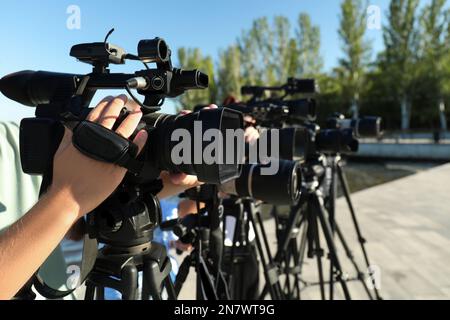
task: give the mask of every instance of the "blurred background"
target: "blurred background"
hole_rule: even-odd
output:
[[[444,195],[449,186],[443,182],[450,167],[437,165],[450,161],[450,135],[448,131],[450,107],[450,3],[445,0],[332,0],[314,1],[302,0],[152,1],[131,0],[124,2],[74,0],[21,1],[3,1],[0,13],[0,38],[2,42],[0,76],[22,70],[42,70],[84,74],[90,72],[89,66],[76,61],[68,55],[71,47],[77,43],[102,41],[109,30],[116,28],[109,41],[135,54],[139,39],[163,37],[172,49],[174,65],[186,68],[198,68],[210,75],[210,89],[190,92],[175,100],[167,100],[161,111],[169,113],[192,108],[198,104],[221,103],[229,95],[245,100],[239,93],[242,85],[274,85],[284,83],[288,77],[315,78],[320,86],[318,113],[319,124],[335,111],[350,117],[374,115],[383,117],[385,134],[380,139],[362,139],[359,152],[349,158],[346,170],[352,192],[366,190],[355,195],[355,203],[361,210],[363,230],[369,229],[369,242],[375,240],[372,252],[387,276],[387,298],[412,297],[421,298],[450,297],[450,277],[445,278],[445,261],[450,261],[446,248],[450,245],[450,221],[445,214],[450,201]],[[33,116],[34,110],[0,96],[0,121],[19,122],[21,118]],[[137,64],[130,63],[124,66],[112,66],[114,72],[132,72],[142,67]],[[411,245],[389,247],[405,238]],[[395,183],[378,188],[368,188],[398,179]],[[98,93],[94,102],[102,98]]]
[[[334,112],[341,112],[350,117],[365,115],[382,116],[385,129],[384,140],[364,141],[357,156],[367,158],[425,161],[425,167],[429,167],[428,161],[446,161],[450,156],[447,146],[438,145],[448,141],[447,123],[450,97],[450,50],[449,3],[445,0],[329,0],[318,3],[304,0],[259,1],[249,0],[244,2],[236,0],[214,3],[202,0],[185,3],[166,1],[163,5],[155,1],[130,1],[113,5],[106,1],[44,1],[39,3],[31,1],[4,1],[0,18],[0,38],[3,44],[0,75],[26,69],[81,73],[88,73],[90,68],[69,56],[70,47],[76,43],[102,41],[109,29],[116,28],[110,41],[134,53],[139,39],[163,37],[172,48],[174,64],[184,68],[197,67],[210,75],[210,85],[208,90],[190,92],[175,100],[167,100],[162,112],[173,113],[178,109],[189,109],[198,104],[220,103],[230,94],[241,100],[240,86],[250,84],[281,84],[290,76],[316,78],[320,86],[318,118],[320,122]],[[18,122],[21,118],[33,115],[33,109],[20,105],[0,96],[0,120]],[[393,178],[423,169],[422,164],[391,167]],[[114,71],[130,72],[141,66],[130,63],[125,66],[113,66]],[[391,177],[381,177],[379,173],[376,183]],[[98,93],[94,103],[102,97]],[[385,171],[386,165],[379,168]]]

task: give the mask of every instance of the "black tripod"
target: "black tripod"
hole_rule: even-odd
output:
[[[123,300],[134,300],[138,299],[138,272],[143,271],[143,279],[141,297],[142,300],[146,300],[150,297],[155,300],[161,300],[161,289],[163,285],[166,288],[169,299],[174,300],[176,297],[170,278],[171,265],[170,260],[163,245],[154,242],[152,243],[130,248],[126,248],[127,253],[121,249],[112,247],[106,247],[101,250],[97,258],[93,269],[86,279],[86,287],[85,300],[103,300],[105,287],[114,289],[120,292]]]
[[[285,290],[286,296],[292,299],[300,299],[300,283],[306,287],[313,284],[319,285],[321,298],[325,300],[325,284],[329,284],[330,288],[329,295],[330,300],[334,298],[334,283],[338,282],[341,286],[346,299],[350,299],[350,295],[344,275],[341,264],[336,251],[334,235],[336,232],[343,247],[357,274],[356,280],[360,280],[370,299],[374,299],[365,281],[364,276],[356,262],[350,248],[345,240],[342,232],[334,218],[336,191],[336,177],[338,177],[351,212],[353,221],[369,271],[371,271],[367,253],[364,246],[365,241],[362,236],[350,198],[347,183],[337,156],[332,158],[330,182],[326,188],[319,188],[321,180],[323,185],[324,173],[317,169],[321,167],[313,164],[307,165],[304,173],[305,181],[302,196],[298,204],[292,208],[287,218],[279,217],[274,207],[274,212],[277,228],[278,250],[274,259],[286,276]],[[308,258],[316,257],[319,279],[318,283],[308,283],[301,278],[304,261],[304,257],[306,250]],[[324,253],[320,240],[320,233],[324,236],[329,254],[330,264],[330,280],[325,282],[322,260]],[[375,298],[380,299],[376,286],[374,286]],[[322,189],[329,190],[329,194],[325,197]],[[294,283],[289,282],[290,277],[294,277]],[[300,236],[300,244],[296,241]]]
[[[353,265],[357,274],[356,279],[361,281],[370,299],[374,299],[381,300],[382,298],[379,292],[373,271],[365,245],[367,241],[362,234],[361,230],[350,195],[347,179],[343,169],[342,159],[338,153],[329,158],[331,162],[330,167],[331,174],[330,193],[327,200],[330,222],[333,234],[337,233],[338,238],[342,244],[347,256]],[[338,181],[346,201],[361,250],[371,283],[374,296],[371,293],[364,278],[364,274],[357,265],[352,252],[346,241],[343,233],[335,220],[335,209],[337,190],[337,183]],[[330,277],[330,298],[333,299],[333,292],[332,277]],[[331,264],[330,271],[333,274],[333,267]]]
[[[280,271],[273,258],[269,245],[268,239],[263,222],[261,214],[261,203],[251,198],[240,198],[231,200],[237,205],[238,210],[232,213],[236,218],[236,225],[232,245],[229,251],[229,256],[227,260],[231,266],[229,266],[229,277],[233,277],[234,265],[237,251],[241,251],[242,247],[247,247],[248,254],[253,253],[249,250],[254,250],[249,240],[249,231],[251,226],[254,233],[256,248],[257,253],[261,261],[265,282],[265,286],[272,300],[281,300],[285,298],[280,283]],[[261,300],[265,295],[258,296]],[[230,278],[228,283],[231,283]]]
[[[258,255],[254,239],[250,235],[250,225],[248,222],[248,216],[244,209],[242,199],[233,197],[223,200],[224,216],[223,220],[224,244],[224,250],[223,267],[232,300],[255,300],[259,298],[259,272],[254,271],[259,269]]]
[[[320,237],[320,228],[325,238],[329,253],[329,257],[332,265],[334,265],[334,277],[341,285],[346,299],[350,299],[350,294],[345,280],[343,274],[341,264],[336,252],[331,229],[323,203],[323,197],[318,185],[315,175],[304,175],[305,179],[301,198],[298,204],[292,209],[286,225],[284,232],[280,234],[282,227],[278,226],[278,238],[282,239],[277,253],[274,259],[275,263],[279,264],[286,277],[284,289],[286,294],[289,299],[300,299],[300,286],[302,270],[306,248],[308,249],[308,258],[316,257],[319,279],[320,290],[322,299],[325,299],[325,283],[323,271],[322,258],[324,251],[321,246]],[[297,236],[293,237],[293,232],[296,236],[303,226],[303,230],[301,237],[300,245],[297,244]],[[294,276],[295,280],[293,284],[290,283],[290,276]],[[262,294],[265,295],[267,291],[267,286]],[[291,260],[295,263],[292,265]]]
[[[196,201],[197,205],[197,214],[190,214],[180,219],[171,220],[164,222],[161,226],[163,230],[172,230],[180,239],[183,243],[192,243],[193,249],[189,255],[185,258],[180,266],[175,283],[175,292],[178,295],[189,273],[190,268],[194,267],[197,275],[196,282],[196,296],[197,300],[229,300],[230,298],[226,281],[221,268],[222,259],[223,243],[222,232],[220,227],[220,223],[222,216],[222,206],[217,196],[217,187],[212,185],[203,185],[203,186],[186,190],[185,195],[191,200]],[[205,208],[200,208],[200,202],[205,203]]]
[[[169,299],[176,299],[176,294],[170,279],[171,263],[164,246],[151,241],[154,229],[160,220],[161,211],[158,200],[155,195],[160,187],[153,183],[145,186],[123,186],[111,197],[92,213],[88,217],[87,223],[90,237],[106,245],[98,253],[93,267],[86,279],[86,287],[85,300],[103,300],[105,288],[111,288],[121,292],[123,300],[134,300],[139,298],[139,290],[138,277],[140,271],[143,275],[140,299],[145,300],[151,298],[155,300],[162,300],[161,292],[165,287]]]

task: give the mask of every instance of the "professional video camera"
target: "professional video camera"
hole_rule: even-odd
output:
[[[249,114],[256,120],[257,124],[266,127],[278,127],[281,123],[286,124],[297,124],[306,121],[313,121],[316,117],[316,100],[311,96],[318,92],[318,87],[314,79],[301,79],[289,78],[286,84],[279,86],[245,86],[241,88],[242,95],[253,95],[247,103],[235,103],[226,106],[239,111],[245,114]],[[286,97],[298,94],[308,95],[308,97],[297,99],[288,100]],[[268,92],[272,93],[269,98],[264,95]]]
[[[351,129],[320,129],[320,127],[312,123],[306,123],[302,126],[277,129],[261,129],[260,134],[265,139],[259,139],[256,143],[258,149],[263,148],[270,151],[271,157],[274,157],[274,150],[278,149],[278,158],[280,159],[303,162],[309,158],[314,157],[319,153],[346,153],[357,152],[359,144]],[[247,157],[250,155],[250,145],[246,144],[245,153]],[[279,138],[272,137],[275,133]],[[273,145],[274,142],[279,145]]]
[[[241,128],[242,117],[238,112],[224,108],[212,110],[202,110],[193,114],[182,116],[171,116],[154,113],[165,97],[175,97],[190,89],[202,89],[208,87],[208,76],[197,70],[185,70],[172,68],[169,48],[162,38],[139,41],[137,56],[129,54],[119,47],[106,42],[81,44],[72,47],[70,54],[83,62],[93,64],[93,72],[87,75],[68,74],[40,71],[22,71],[8,75],[0,80],[0,89],[3,94],[11,99],[28,106],[37,106],[35,118],[23,119],[21,123],[21,155],[23,170],[31,174],[42,174],[47,170],[62,136],[62,128],[61,123],[84,119],[90,111],[88,107],[97,89],[126,89],[134,100],[141,105],[144,116],[138,129],[145,128],[149,134],[148,144],[141,158],[146,168],[140,172],[142,179],[151,180],[158,176],[160,170],[150,170],[149,168],[162,169],[197,174],[202,181],[216,183],[238,176],[240,168],[235,164],[221,166],[219,178],[219,165],[208,165],[204,164],[177,166],[170,162],[170,152],[175,142],[171,142],[170,136],[175,128],[185,128],[193,135],[193,121],[202,121],[202,133],[211,128],[223,130]],[[108,68],[109,64],[124,64],[127,59],[143,61],[147,69],[138,71],[133,74],[111,73]],[[142,105],[130,90],[135,88],[145,99]],[[147,62],[156,62],[157,69],[148,69]]]
[[[227,129],[239,129],[243,127],[242,113],[225,108],[203,110],[186,115],[168,115],[156,113],[166,97],[175,97],[190,89],[202,89],[208,87],[208,76],[197,70],[185,70],[172,68],[171,52],[165,41],[160,38],[139,41],[137,55],[128,54],[121,48],[106,42],[112,29],[103,42],[86,43],[73,46],[69,55],[93,66],[92,73],[85,75],[37,71],[23,71],[8,75],[0,80],[0,91],[6,96],[22,104],[36,107],[36,118],[23,119],[21,123],[20,139],[21,159],[24,172],[44,175],[41,187],[41,195],[51,183],[53,157],[64,133],[64,125],[73,130],[73,143],[81,152],[97,160],[114,163],[127,168],[129,172],[122,183],[112,195],[87,216],[87,225],[90,238],[106,245],[97,256],[92,272],[86,275],[86,270],[81,271],[82,281],[87,277],[86,299],[93,299],[97,292],[97,298],[102,296],[102,287],[111,287],[121,292],[123,299],[135,299],[137,295],[137,271],[144,271],[143,298],[150,296],[159,300],[163,281],[170,298],[176,298],[168,276],[171,266],[164,248],[152,242],[154,228],[160,223],[161,209],[156,195],[163,186],[158,178],[161,170],[194,174],[202,181],[215,184],[225,182],[239,176],[241,168],[240,162],[209,164],[192,160],[188,163],[176,164],[172,162],[171,152],[175,144],[170,137],[176,128],[185,129],[194,136],[194,122],[200,121],[202,125],[202,138],[205,131],[212,128],[220,130],[223,135]],[[136,131],[144,129],[148,132],[148,142],[137,159],[137,148],[133,143],[99,125],[85,120],[90,111],[89,105],[97,89],[125,89],[141,108],[144,115]],[[146,68],[131,74],[109,72],[109,64],[123,64],[128,60],[141,61]],[[61,292],[45,287],[41,294],[49,298],[61,297],[73,291]],[[133,89],[145,98],[142,103],[134,96]],[[44,288],[38,276],[35,287]],[[127,111],[123,110],[118,122],[125,118]],[[156,68],[150,69],[146,63],[156,63]],[[232,152],[222,145],[222,153]],[[201,152],[208,144],[200,143]],[[91,265],[91,260],[83,265]],[[112,281],[111,277],[121,281]]]

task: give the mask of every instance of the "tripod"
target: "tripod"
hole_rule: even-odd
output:
[[[85,300],[104,300],[105,288],[111,288],[121,292],[123,300],[137,300],[139,296],[138,274],[142,271],[143,277],[140,299],[145,300],[151,298],[155,300],[162,300],[161,292],[165,287],[169,299],[177,299],[170,277],[171,263],[164,246],[150,240],[153,238],[153,230],[161,219],[161,209],[155,195],[162,186],[154,182],[147,185],[139,186],[123,186],[111,197],[92,213],[88,217],[87,222],[90,237],[106,245],[99,251],[91,272],[87,275],[86,284]]]
[[[304,257],[306,249],[308,258],[316,257],[319,281],[320,291],[321,298],[325,300],[325,284],[329,284],[329,298],[334,299],[334,283],[338,282],[341,286],[346,299],[350,299],[350,295],[343,272],[341,263],[336,250],[334,236],[335,232],[357,274],[356,280],[360,281],[370,300],[374,298],[365,281],[364,275],[359,268],[339,226],[334,219],[336,191],[336,177],[338,177],[351,212],[353,222],[369,272],[371,272],[368,256],[364,245],[366,241],[362,235],[350,197],[347,182],[340,163],[340,157],[336,156],[332,158],[329,193],[326,198],[319,187],[320,185],[318,177],[322,177],[322,183],[324,173],[319,171],[314,163],[310,163],[306,168],[304,175],[305,181],[301,198],[297,206],[292,207],[287,219],[278,217],[276,208],[273,209],[277,227],[278,250],[274,259],[286,276],[285,291],[287,296],[293,299],[300,299],[300,282],[305,286],[312,285],[301,278],[304,261]],[[324,237],[329,252],[330,266],[330,280],[326,283],[323,270],[322,259],[324,253],[320,241],[320,229]],[[381,299],[374,282],[374,291],[376,299]],[[292,287],[289,280],[293,275],[294,281]],[[300,235],[300,244],[297,243],[297,239]],[[374,281],[371,273],[371,280]]]
[[[197,276],[196,283],[196,294],[197,300],[217,300],[222,299],[229,300],[230,297],[224,275],[221,268],[223,245],[222,231],[220,229],[220,222],[222,215],[222,206],[217,196],[217,187],[212,185],[204,185],[200,187],[187,190],[184,194],[191,200],[196,201],[197,207],[197,214],[190,214],[180,219],[170,220],[162,223],[162,228],[166,230],[173,230],[176,235],[185,243],[193,243],[193,250],[184,260],[181,265],[175,283],[175,291],[177,296],[187,278],[191,266],[195,267]],[[205,202],[205,208],[200,208],[200,202]]]
[[[224,243],[224,251],[223,266],[229,288],[230,294],[233,300],[254,300],[259,298],[259,272],[253,272],[260,269],[254,239],[250,234],[250,225],[248,222],[248,216],[244,209],[241,199],[237,198],[223,199],[224,215],[223,221]]]
[[[357,273],[357,279],[361,281],[370,299],[374,299],[381,300],[382,298],[377,287],[371,263],[365,245],[367,241],[362,234],[361,230],[350,195],[347,178],[343,170],[342,157],[338,154],[336,154],[331,157],[331,181],[329,201],[330,223],[332,227],[332,231],[337,233],[339,239],[342,244],[347,256],[352,263]],[[337,182],[339,182],[349,210],[353,224],[364,260],[372,285],[373,291],[375,296],[372,295],[364,279],[364,275],[360,270],[354,259],[353,253],[345,240],[344,235],[339,226],[335,221],[335,210]],[[333,298],[333,286],[330,284],[330,297]],[[333,266],[331,266],[331,274]],[[331,276],[329,281],[332,281]]]
[[[143,271],[143,277],[141,299],[146,301],[150,297],[154,300],[162,300],[161,293],[161,288],[164,284],[170,301],[176,299],[176,295],[170,279],[171,263],[164,246],[155,242],[124,249],[106,246],[100,251],[93,268],[86,280],[86,287],[85,300],[103,300],[105,287],[114,289],[120,292],[123,300],[134,300],[138,299],[138,272]]]
[[[334,267],[334,277],[341,285],[346,299],[350,299],[350,294],[346,282],[343,277],[342,267],[333,241],[331,228],[326,217],[326,211],[323,205],[323,197],[321,191],[317,187],[317,181],[313,180],[306,181],[299,204],[292,209],[288,220],[291,224],[285,225],[287,229],[283,236],[279,234],[279,239],[283,239],[275,257],[274,261],[280,265],[283,272],[286,276],[286,280],[284,290],[289,299],[300,299],[300,286],[302,269],[306,248],[308,248],[308,258],[316,257],[319,279],[321,298],[325,300],[325,285],[322,261],[324,251],[321,246],[319,226],[325,238],[326,244],[328,248],[330,261]],[[300,245],[298,247],[296,237],[291,236],[293,231],[297,235],[303,225],[303,230],[301,237]],[[295,279],[295,283],[291,286],[289,279],[293,275]],[[267,286],[263,291],[262,295],[267,294]],[[291,260],[294,260],[294,267],[291,266]],[[276,229],[280,230],[280,226]]]
[[[267,236],[261,215],[261,204],[250,198],[240,198],[238,199],[233,199],[236,205],[233,207],[237,208],[237,212],[232,213],[236,218],[237,223],[235,228],[232,246],[229,251],[228,263],[231,264],[229,275],[229,283],[231,283],[230,277],[233,277],[236,252],[239,248],[246,247],[249,252],[253,249],[249,240],[249,231],[251,226],[254,233],[257,253],[261,261],[265,283],[267,290],[273,300],[280,300],[284,299],[284,295],[281,286],[279,277],[280,273],[278,266],[274,263]],[[259,299],[264,298],[265,294],[259,296]]]

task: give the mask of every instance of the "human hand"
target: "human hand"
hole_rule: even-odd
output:
[[[244,134],[245,142],[248,143],[252,144],[256,142],[259,138],[260,136],[259,132],[256,128],[252,126],[248,126],[245,130]]]
[[[72,143],[72,131],[66,128],[64,136],[54,157],[53,180],[48,192],[49,195],[54,194],[63,194],[67,201],[67,205],[72,207],[76,212],[80,218],[94,209],[106,199],[117,187],[123,179],[127,171],[125,168],[109,163],[99,161],[89,158],[76,149]],[[115,132],[128,139],[134,132],[142,116],[142,113],[139,106],[132,101],[128,101],[127,96],[121,95],[117,97],[108,97],[101,101],[88,115],[87,120],[98,123],[107,128],[112,129],[123,107],[126,106],[130,111],[130,113],[117,128]],[[138,147],[139,152],[144,148],[147,138],[147,132],[144,130],[140,130],[133,141]]]

